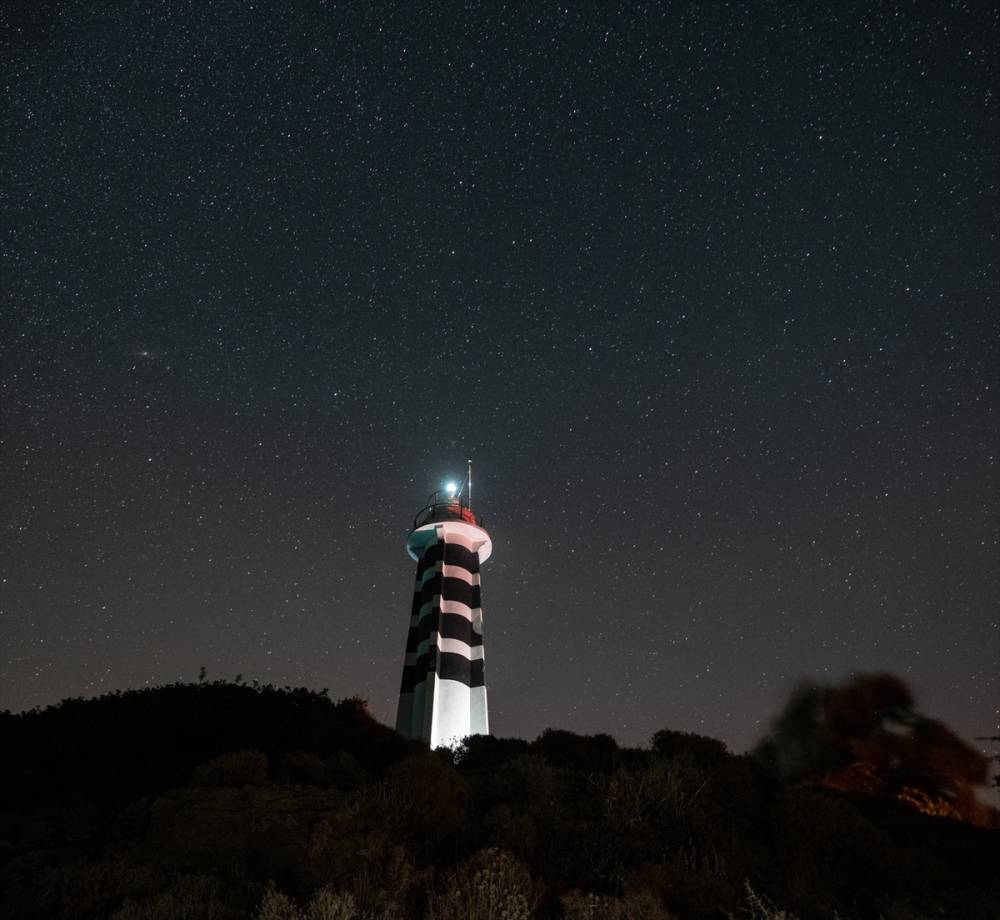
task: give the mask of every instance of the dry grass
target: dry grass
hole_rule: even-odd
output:
[[[476,854],[447,875],[441,890],[432,893],[429,899],[427,916],[428,920],[528,920],[533,916],[536,899],[533,884],[527,868],[509,853],[496,849],[487,849]]]

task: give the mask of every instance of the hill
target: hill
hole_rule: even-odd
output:
[[[18,715],[0,714],[0,916],[126,920],[288,918],[371,920],[566,917],[575,920],[754,917],[929,918],[994,918],[1000,898],[1000,831],[916,812],[896,801],[857,796],[802,783],[780,783],[747,756],[731,756],[720,741],[666,730],[656,734],[650,749],[623,749],[608,735],[586,737],[550,729],[534,741],[478,737],[456,752],[431,752],[373,720],[361,700],[331,701],[321,692],[202,682],[126,692]]]

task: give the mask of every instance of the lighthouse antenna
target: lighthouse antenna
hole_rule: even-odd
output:
[[[467,506],[471,511],[472,505],[472,460],[468,458],[467,486],[468,490],[467,501]]]

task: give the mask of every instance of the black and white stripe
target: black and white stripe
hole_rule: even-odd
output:
[[[467,523],[446,521],[426,525],[413,532],[407,545],[417,558],[417,570],[397,716],[397,728],[404,736],[425,738],[433,747],[455,743],[467,735],[488,732],[485,683],[479,547],[490,538],[481,529]]]

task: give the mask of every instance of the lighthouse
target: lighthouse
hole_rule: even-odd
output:
[[[469,476],[461,490],[454,483],[429,497],[427,505],[418,512],[406,543],[408,554],[418,563],[395,729],[406,737],[424,739],[433,748],[453,746],[469,735],[489,733],[486,689],[484,675],[483,618],[481,603],[480,567],[492,554],[492,540],[471,507],[471,461]]]

